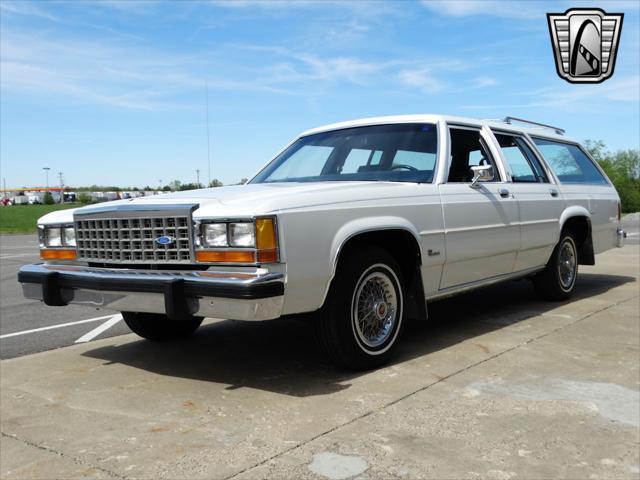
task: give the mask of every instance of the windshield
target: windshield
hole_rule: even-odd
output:
[[[297,140],[263,169],[250,183],[341,181],[363,181],[432,182],[436,162],[437,146],[437,130],[435,124],[400,124],[359,127],[320,133],[303,137]]]

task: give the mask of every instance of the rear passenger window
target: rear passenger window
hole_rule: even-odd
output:
[[[522,138],[511,135],[496,133],[494,132],[495,136],[498,141],[511,173],[513,182],[526,183],[548,182],[547,177],[540,163],[526,143]]]
[[[539,138],[532,137],[534,142],[542,154],[547,163],[551,168],[562,183],[571,184],[608,184],[605,178],[587,155],[576,145]]]

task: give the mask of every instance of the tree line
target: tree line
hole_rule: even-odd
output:
[[[610,152],[603,141],[599,140],[587,140],[583,143],[591,155],[599,164],[613,183],[621,199],[622,209],[623,212],[636,212],[640,211],[640,150],[634,149],[620,150],[614,153]]]

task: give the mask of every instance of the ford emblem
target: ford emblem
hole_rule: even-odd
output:
[[[170,245],[174,243],[175,239],[169,236],[162,236],[155,238],[155,240],[154,240],[157,244],[166,246]]]

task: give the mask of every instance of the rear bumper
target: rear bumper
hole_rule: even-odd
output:
[[[47,305],[60,306],[78,304],[124,311],[156,313],[165,314],[174,319],[197,316],[244,320],[264,320],[276,318],[281,315],[284,298],[284,277],[283,273],[255,272],[166,271],[95,268],[91,267],[64,265],[36,264],[23,266],[18,275],[18,281],[22,284],[25,297],[44,301]]]
[[[627,236],[626,232],[620,228],[617,228],[616,233],[616,247],[620,248],[624,246],[625,240]]]

